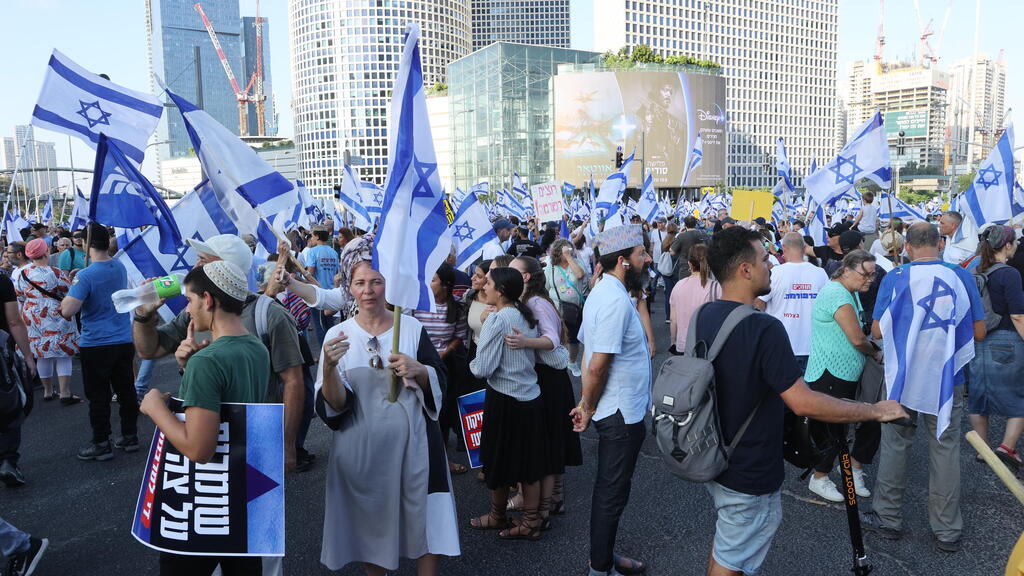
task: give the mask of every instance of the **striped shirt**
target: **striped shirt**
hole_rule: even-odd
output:
[[[310,321],[310,309],[303,299],[289,290],[278,294],[277,298],[295,319],[297,331],[301,332],[307,329]]]
[[[540,392],[534,366],[537,360],[555,369],[564,369],[568,362],[568,351],[560,345],[553,350],[511,349],[505,345],[504,338],[505,334],[513,334],[513,328],[520,330],[523,336],[531,338],[537,337],[538,332],[536,328],[531,328],[518,310],[511,305],[487,316],[479,339],[476,358],[470,363],[470,369],[476,377],[486,379],[489,386],[496,391],[521,401],[528,401],[538,397]]]
[[[414,310],[411,315],[419,320],[436,350],[439,354],[446,349],[453,340],[460,339],[466,341],[468,334],[468,327],[464,318],[454,323],[447,322],[448,304],[436,303],[434,312]]]

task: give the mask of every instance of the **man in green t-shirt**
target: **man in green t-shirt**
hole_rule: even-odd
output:
[[[191,322],[188,327],[187,339],[193,340],[196,332],[209,331],[212,339],[177,349],[179,363],[186,362],[179,393],[186,416],[185,422],[179,421],[167,406],[168,395],[152,388],[145,396],[140,409],[153,420],[171,444],[186,457],[197,463],[207,463],[215,453],[220,423],[220,405],[224,402],[254,403],[263,401],[269,376],[270,355],[261,341],[250,334],[242,322],[241,315],[248,293],[246,273],[234,264],[220,260],[193,269],[184,280]],[[258,574],[262,571],[259,557],[222,557],[188,556],[161,552],[160,575],[208,573],[219,564],[225,573]]]

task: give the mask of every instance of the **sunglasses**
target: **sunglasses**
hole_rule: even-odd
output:
[[[383,369],[383,362],[380,353],[381,348],[379,340],[375,337],[371,337],[367,343],[366,351],[371,355],[369,363],[370,366],[375,369]]]

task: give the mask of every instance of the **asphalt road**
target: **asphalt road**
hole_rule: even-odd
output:
[[[0,515],[22,529],[49,538],[52,544],[37,574],[48,575],[144,574],[157,572],[157,553],[137,542],[130,534],[130,522],[145,467],[146,452],[119,453],[109,462],[82,462],[74,455],[90,438],[86,405],[68,407],[40,401],[24,428],[21,466],[30,483],[18,489],[0,487]],[[1007,556],[1024,528],[1024,510],[985,465],[974,462],[974,453],[965,440],[962,450],[962,503],[966,525],[962,552],[950,555],[934,551],[927,521],[927,438],[919,431],[911,458],[909,483],[905,505],[905,538],[894,543],[866,535],[868,553],[876,574],[950,576],[1003,574]],[[679,480],[666,472],[649,437],[634,477],[632,496],[620,525],[618,551],[647,561],[652,576],[704,574],[713,528],[714,512],[704,487]],[[567,511],[537,543],[499,541],[495,533],[461,529],[462,557],[442,559],[443,574],[478,575],[586,574],[588,554],[588,520],[596,454],[596,435],[590,430],[583,437],[585,464],[567,473]],[[819,501],[798,478],[798,471],[789,467],[783,490],[784,519],[765,564],[764,575],[850,574],[851,552],[844,508]],[[320,562],[326,458],[329,450],[329,430],[314,420],[306,447],[320,457],[312,471],[287,476],[287,554],[284,567],[288,575],[329,574]],[[459,519],[465,526],[470,516],[486,512],[488,499],[485,488],[469,474],[454,478]],[[162,390],[174,392],[180,382],[172,359],[161,360],[153,381]],[[659,296],[654,316],[659,352],[654,365],[660,365],[669,339]],[[145,446],[154,429],[146,417],[140,417],[140,435]],[[403,561],[398,574],[415,574],[414,562]],[[75,362],[74,389],[81,395],[81,377]],[[351,565],[339,574],[364,574],[361,566]],[[993,433],[1001,433],[1003,423],[994,419]]]

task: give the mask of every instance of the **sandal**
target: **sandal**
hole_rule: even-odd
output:
[[[509,527],[510,523],[507,518],[497,518],[490,513],[481,516],[470,518],[469,524],[472,529],[484,531],[489,530],[503,530]]]
[[[648,567],[643,562],[630,558],[616,554],[613,554],[613,563],[616,571],[624,575],[632,575],[644,573]]]
[[[59,393],[58,392],[54,392],[50,394],[44,394],[43,397],[42,397],[44,401],[50,401],[55,399],[59,397]]]
[[[453,462],[449,462],[449,470],[450,474],[455,475],[459,475],[464,474],[468,471],[467,467],[459,463]]]
[[[74,394],[69,395],[71,396],[65,397],[60,397],[60,403],[64,406],[74,405],[83,402],[81,398]]]
[[[499,538],[506,540],[521,540],[538,541],[541,537],[542,522],[539,512],[535,509],[526,511],[518,521],[513,523],[513,527],[502,531],[498,533]]]
[[[1021,459],[1015,450],[1011,449],[1001,443],[994,451],[997,456],[1014,473],[1018,472],[1021,466]]]

